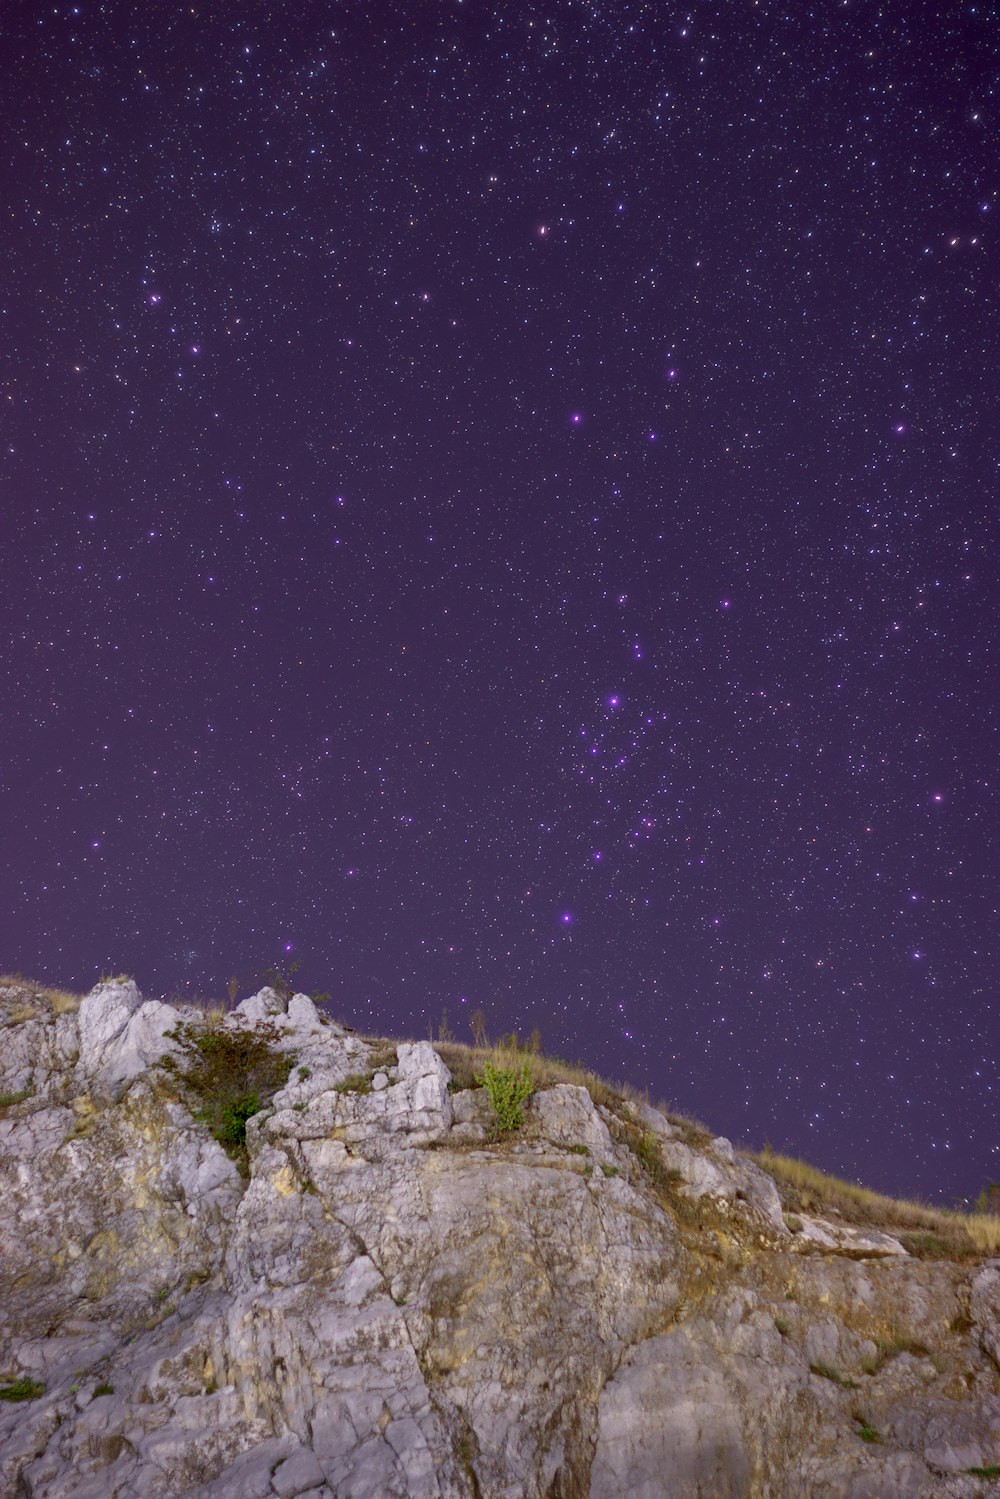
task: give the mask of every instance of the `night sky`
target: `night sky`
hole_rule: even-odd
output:
[[[328,992],[341,1018],[379,1032],[424,1036],[443,1014],[459,1040],[480,1006],[492,1032],[540,1027],[545,1049],[630,1081],[740,1141],[786,1148],[874,1186],[952,1201],[1000,1173],[997,1101],[1000,838],[998,648],[1000,41],[994,5],[773,0],[345,0],[12,4],[0,13],[4,71],[0,315],[0,701],[0,968],[85,990],[105,971],[130,971],[147,995],[214,995],[276,962],[301,961],[298,986]]]

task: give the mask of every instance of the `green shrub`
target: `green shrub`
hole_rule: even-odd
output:
[[[160,1067],[174,1075],[197,1102],[197,1115],[230,1154],[239,1155],[245,1150],[247,1120],[262,1109],[288,1079],[295,1056],[276,1049],[282,1034],[271,1021],[251,1027],[241,1020],[225,1022],[218,1016],[203,1022],[183,1022],[167,1035],[180,1046],[181,1057],[163,1057]]]
[[[113,1388],[108,1382],[103,1382],[94,1387],[93,1397],[97,1398],[113,1394]]]
[[[878,1431],[871,1426],[866,1420],[860,1426],[858,1434],[863,1441],[870,1444],[881,1444],[882,1438]]]
[[[227,1101],[220,1106],[218,1123],[214,1130],[216,1137],[227,1149],[244,1147],[246,1139],[246,1125],[248,1120],[261,1110],[262,1106],[258,1093],[249,1092]]]
[[[44,1393],[44,1385],[26,1376],[0,1387],[0,1400],[11,1402],[18,1402],[36,1399]]]
[[[481,1081],[487,1092],[494,1116],[497,1133],[505,1133],[515,1130],[523,1124],[522,1106],[530,1096],[533,1088],[532,1072],[526,1062],[517,1067],[500,1067],[487,1060],[483,1065]]]

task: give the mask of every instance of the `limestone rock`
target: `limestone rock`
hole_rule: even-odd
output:
[[[725,1385],[722,1371],[715,1362],[700,1359],[685,1338],[670,1336],[649,1339],[637,1348],[605,1387],[600,1398],[598,1439],[591,1474],[590,1499],[686,1499],[699,1494],[725,1499],[742,1499],[749,1494],[750,1461],[739,1413]]]
[[[1000,1372],[1000,1259],[987,1262],[972,1281],[970,1299],[971,1316],[978,1325],[980,1345]]]
[[[94,1090],[120,1092],[123,1085],[147,1071],[170,1047],[166,1035],[183,1018],[171,1005],[143,1001],[134,980],[103,981],[83,999],[78,1016],[79,1054],[77,1074],[88,1079]]]
[[[555,1143],[577,1148],[583,1147],[598,1161],[615,1162],[616,1151],[607,1125],[598,1113],[586,1088],[564,1084],[560,1084],[533,1096],[530,1111],[532,1120],[542,1135]]]
[[[795,1222],[793,1247],[800,1252],[832,1250],[862,1258],[906,1256],[907,1252],[898,1239],[871,1229],[862,1230],[843,1223],[837,1224],[825,1219],[806,1215],[797,1215]]]
[[[753,1163],[736,1155],[729,1141],[719,1137],[704,1150],[697,1149],[676,1138],[658,1133],[659,1150],[666,1167],[682,1180],[684,1194],[694,1199],[706,1197],[735,1202],[745,1202],[757,1212],[773,1233],[783,1237],[787,1235],[780,1195],[772,1179]]]
[[[721,1137],[702,1142],[642,1104],[595,1105],[586,1089],[562,1083],[532,1097],[523,1129],[496,1140],[483,1089],[449,1093],[450,1073],[430,1042],[371,1045],[326,1020],[307,996],[260,991],[224,1020],[226,1026],[269,1024],[296,1063],[269,1107],[249,1120],[242,1173],[154,1065],[176,1023],[196,1013],[144,1001],[131,981],[99,985],[74,1013],[57,1014],[0,990],[0,1065],[12,1103],[0,1110],[0,1385],[28,1379],[33,1399],[0,1403],[0,1492],[33,1499],[581,1499],[975,1499],[983,1485],[966,1470],[1000,1462],[1000,1259],[975,1265],[909,1258],[893,1237],[810,1216],[789,1234],[775,1183]],[[666,1174],[651,1173],[637,1132],[652,1135]]]

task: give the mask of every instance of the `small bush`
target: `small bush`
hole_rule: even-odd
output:
[[[113,1394],[114,1392],[113,1388],[108,1382],[103,1382],[94,1387],[93,1397],[97,1398]]]
[[[605,1163],[601,1163],[601,1168],[603,1173],[606,1178],[612,1178],[619,1175],[619,1167]]]
[[[872,1444],[881,1444],[882,1438],[878,1431],[874,1428],[865,1420],[861,1425],[859,1429],[858,1435],[864,1442]]]
[[[271,988],[281,998],[287,1003],[294,995],[294,977],[301,965],[300,960],[294,959],[286,964],[277,964],[264,970],[259,974],[257,982],[262,986]]]
[[[971,1467],[963,1471],[967,1474],[974,1476],[990,1479],[1000,1478],[1000,1466],[993,1465],[982,1467]]]
[[[11,1402],[18,1402],[36,1399],[44,1393],[44,1385],[28,1377],[22,1377],[14,1381],[0,1387],[0,1400]]]
[[[216,1138],[228,1149],[237,1149],[245,1146],[247,1121],[262,1109],[262,1105],[259,1095],[253,1091],[224,1102],[219,1111],[219,1119],[215,1131]]]
[[[174,1076],[198,1101],[197,1116],[208,1126],[217,1140],[234,1156],[245,1150],[247,1120],[260,1110],[287,1081],[295,1056],[276,1050],[281,1034],[271,1021],[251,1027],[241,1021],[224,1022],[220,1016],[204,1022],[183,1022],[167,1035],[181,1047],[181,1058],[166,1056],[159,1065]]]
[[[524,1062],[518,1067],[499,1067],[487,1060],[482,1069],[482,1084],[486,1089],[494,1115],[497,1133],[505,1133],[518,1129],[523,1123],[523,1105],[531,1095],[533,1086],[531,1068]]]

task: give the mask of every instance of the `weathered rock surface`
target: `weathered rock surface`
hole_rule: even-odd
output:
[[[34,1398],[0,1402],[0,1494],[38,1499],[526,1499],[973,1499],[991,1486],[970,1470],[1000,1464],[1000,1261],[969,1265],[912,1259],[896,1239],[809,1217],[787,1226],[775,1182],[722,1138],[693,1144],[657,1112],[634,1105],[597,1109],[586,1089],[562,1084],[533,1097],[524,1130],[495,1142],[482,1090],[449,1091],[450,1074],[430,1042],[370,1045],[328,1021],[304,994],[285,1002],[271,989],[243,1002],[226,1025],[272,1024],[296,1063],[270,1107],[249,1121],[246,1177],[191,1113],[175,1081],[154,1063],[175,1044],[166,1034],[192,1013],[144,1001],[131,982],[103,983],[73,1013],[45,1014],[0,989],[0,1092],[13,1101],[0,1108],[0,1385],[34,1380]],[[663,1172],[655,1184],[642,1160],[652,1136]]]

